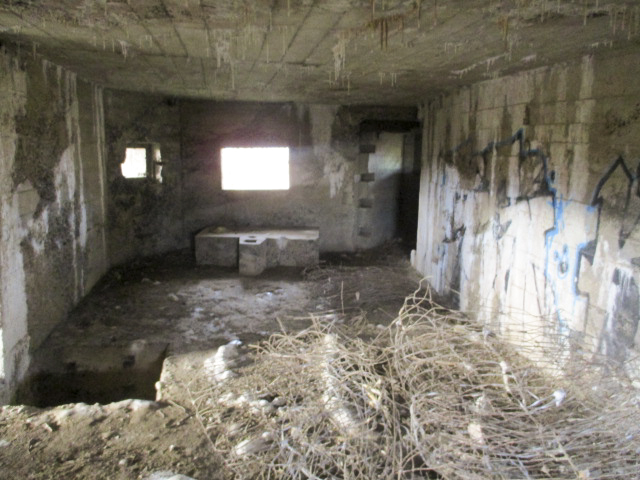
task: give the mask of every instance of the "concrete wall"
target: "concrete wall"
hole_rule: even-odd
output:
[[[100,89],[77,80],[74,75],[46,62],[3,48],[0,52],[0,179],[0,358],[0,403],[6,403],[29,365],[29,352],[36,348],[54,327],[105,272],[107,267],[105,230],[102,93]]]
[[[30,355],[111,266],[137,257],[189,246],[196,231],[211,224],[287,226],[320,226],[323,250],[351,250],[355,246],[357,208],[353,191],[355,166],[360,146],[359,125],[364,118],[415,119],[414,109],[381,110],[374,108],[197,102],[115,91],[106,91],[81,81],[64,69],[17,50],[1,49],[0,54],[0,203],[0,403],[6,403],[28,368]],[[291,189],[286,192],[223,192],[220,187],[219,152],[223,145],[286,144],[291,146]],[[162,182],[151,179],[123,179],[120,168],[127,147],[142,144],[160,145],[163,163]]]
[[[534,346],[538,340],[555,342],[568,353],[574,344],[586,342],[589,348],[622,361],[631,360],[631,352],[638,353],[640,258],[640,193],[638,182],[640,151],[640,66],[635,55],[615,57],[585,57],[578,63],[544,68],[476,84],[425,105],[419,223],[415,265],[440,293],[455,293],[462,309],[475,312],[480,321],[515,342]],[[632,363],[626,366],[637,375],[639,369]]]
[[[345,146],[332,145],[332,129],[337,113],[337,107],[315,106],[298,106],[291,104],[252,104],[183,102],[184,134],[183,138],[184,182],[184,215],[186,232],[193,234],[202,228],[214,224],[245,226],[320,227],[320,245],[322,250],[348,250],[353,248],[353,229],[355,214],[353,195],[354,156],[357,152],[357,136],[353,138],[353,143]],[[221,191],[220,148],[227,146],[266,146],[290,146],[290,189],[286,191]]]
[[[180,106],[178,100],[157,96],[127,92],[106,90],[104,95],[105,111],[105,132],[107,148],[108,231],[109,259],[111,265],[116,265],[140,256],[146,256],[190,245],[183,234],[181,195],[181,178],[182,172],[180,139],[181,135]],[[162,183],[152,179],[126,179],[122,176],[121,167],[127,146],[139,146],[145,144],[155,144],[159,146],[164,165],[162,169]]]
[[[358,200],[355,187],[360,145],[359,125],[366,118],[389,118],[393,120],[415,120],[415,110],[410,108],[382,109],[371,107],[346,107],[284,103],[251,103],[178,100],[113,91],[106,92],[107,137],[109,146],[109,219],[110,259],[115,264],[140,255],[148,255],[191,245],[194,235],[203,228],[213,225],[268,227],[319,227],[321,251],[347,251],[357,248]],[[221,190],[220,149],[226,146],[270,146],[290,146],[290,189],[286,191],[225,191]],[[160,144],[168,177],[162,182],[123,179],[120,170],[126,146],[138,142],[156,142]],[[381,208],[371,221],[374,230],[385,230],[384,234],[376,237],[379,241],[394,235],[377,220],[388,213]]]

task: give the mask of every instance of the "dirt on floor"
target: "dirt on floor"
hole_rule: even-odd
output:
[[[256,277],[242,277],[233,269],[195,266],[190,252],[184,251],[136,262],[111,271],[34,354],[30,381],[25,382],[18,398],[23,404],[0,408],[0,479],[166,479],[178,474],[200,480],[233,477],[222,466],[195,413],[189,387],[191,379],[214,359],[220,346],[231,343],[250,362],[251,346],[280,331],[300,331],[314,322],[344,322],[363,317],[374,326],[392,321],[406,296],[417,287],[419,279],[397,247],[387,246],[377,251],[327,257],[319,268],[308,270],[277,268]]]

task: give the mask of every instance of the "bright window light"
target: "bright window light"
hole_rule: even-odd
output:
[[[127,148],[126,151],[125,161],[121,165],[122,175],[126,178],[145,178],[147,174],[147,153],[146,148]]]
[[[221,148],[222,190],[288,190],[290,185],[289,180],[289,147],[276,147],[262,148]]]

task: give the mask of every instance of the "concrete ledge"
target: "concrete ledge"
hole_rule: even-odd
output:
[[[222,236],[211,232],[206,229],[196,236],[195,248],[196,262],[199,265],[210,265],[230,267],[236,267],[238,264],[239,238],[231,236]]]
[[[317,265],[319,261],[319,229],[228,229],[224,227],[208,227],[197,234],[195,239],[196,261],[198,265],[233,266],[239,266],[241,275],[257,275],[267,268],[278,266],[305,267]]]

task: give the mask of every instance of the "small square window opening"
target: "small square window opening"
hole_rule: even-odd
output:
[[[147,174],[147,153],[146,148],[127,148],[126,151],[125,160],[121,165],[122,175],[126,178],[145,178]]]
[[[163,165],[159,145],[155,144],[151,144],[147,146],[126,147],[125,160],[121,165],[121,170],[123,177],[130,179],[151,178],[161,182],[162,180],[162,171]]]
[[[290,189],[289,170],[289,147],[259,147],[257,148],[221,148],[221,157],[222,190],[286,190]]]

